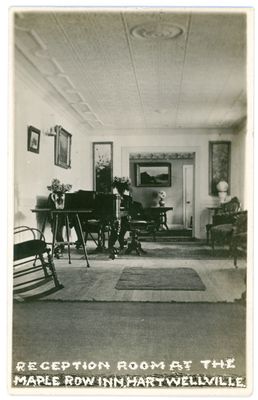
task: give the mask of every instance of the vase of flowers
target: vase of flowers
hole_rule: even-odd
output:
[[[112,187],[115,188],[120,196],[121,196],[122,198],[126,191],[130,192],[131,182],[130,178],[126,177],[119,177],[115,176],[112,183]]]
[[[166,206],[165,205],[166,192],[164,191],[159,191],[158,194],[159,201],[159,205],[162,207]]]
[[[47,186],[47,189],[51,191],[50,197],[54,204],[56,209],[64,209],[65,203],[65,193],[71,190],[72,186],[71,184],[65,184],[61,183],[59,179],[55,178],[52,181],[51,185]]]

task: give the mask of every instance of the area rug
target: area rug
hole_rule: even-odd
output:
[[[194,269],[182,267],[178,268],[143,268],[139,267],[135,268],[125,267],[115,287],[116,289],[123,290],[171,290],[204,291],[206,288],[198,274]]]

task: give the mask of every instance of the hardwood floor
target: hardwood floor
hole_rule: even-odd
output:
[[[64,288],[41,299],[43,301],[51,300],[70,301],[135,302],[232,302],[241,300],[243,294],[246,290],[246,261],[240,258],[238,262],[238,269],[234,267],[232,258],[226,248],[213,253],[209,246],[203,243],[169,243],[147,242],[143,245],[147,253],[140,257],[136,255],[120,255],[116,260],[111,260],[107,253],[93,254],[94,247],[88,245],[90,268],[86,268],[82,250],[72,249],[72,264],[68,263],[67,253],[60,259],[55,259],[55,264],[58,277]],[[204,291],[178,290],[122,290],[116,289],[116,285],[125,267],[166,268],[192,268],[197,272],[206,288]],[[15,300],[23,300],[17,296]],[[29,295],[36,293],[30,291]],[[49,286],[54,285],[50,282]]]
[[[121,255],[116,260],[110,260],[107,254],[89,255],[90,263],[91,267],[87,269],[80,253],[74,251],[73,256],[77,258],[72,260],[72,264],[68,264],[68,260],[66,254],[61,260],[55,260],[56,267],[59,279],[65,288],[41,300],[50,300],[73,301],[108,301],[149,302],[233,302],[240,299],[243,293],[246,289],[245,281],[246,269],[246,262],[243,258],[239,260],[239,264],[237,270],[233,265],[232,258],[222,259],[212,259],[212,252],[211,259],[176,259],[176,248],[174,244],[173,253],[174,257],[172,260],[167,253],[172,245],[157,243],[144,243],[144,247],[148,250],[147,254],[141,257],[135,255],[125,256]],[[184,267],[193,268],[198,274],[206,287],[206,291],[156,290],[119,290],[115,288],[117,282],[124,268],[129,267],[144,267],[151,268],[177,268]],[[151,250],[153,246],[160,247],[164,246],[164,257],[153,255]],[[177,244],[177,247],[187,246],[188,250],[190,246]],[[200,244],[202,248],[206,245]]]

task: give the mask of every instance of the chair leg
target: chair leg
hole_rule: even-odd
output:
[[[209,244],[210,240],[210,232],[211,226],[212,225],[208,224],[206,226],[206,240],[207,246]]]
[[[234,267],[237,268],[238,268],[237,261],[237,256],[236,251],[233,256],[234,263]]]
[[[153,239],[155,243],[156,241],[156,230],[154,227],[153,232]]]
[[[142,254],[147,254],[147,253],[146,251],[142,249],[141,243],[138,239],[137,244],[137,249],[136,251],[139,256]]]
[[[211,237],[211,244],[212,250],[214,253],[215,249],[215,241],[213,237]]]
[[[235,269],[236,268],[238,268],[237,263],[237,246],[233,244],[235,243],[232,241],[230,245],[230,250],[233,257],[233,261]]]

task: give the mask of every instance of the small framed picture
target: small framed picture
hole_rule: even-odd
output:
[[[55,128],[56,132],[55,141],[55,165],[59,166],[66,169],[71,168],[71,151],[72,135],[61,127],[62,126],[56,126]]]
[[[40,130],[32,126],[29,126],[28,129],[28,137],[27,146],[27,150],[35,153],[39,153],[40,141]]]

